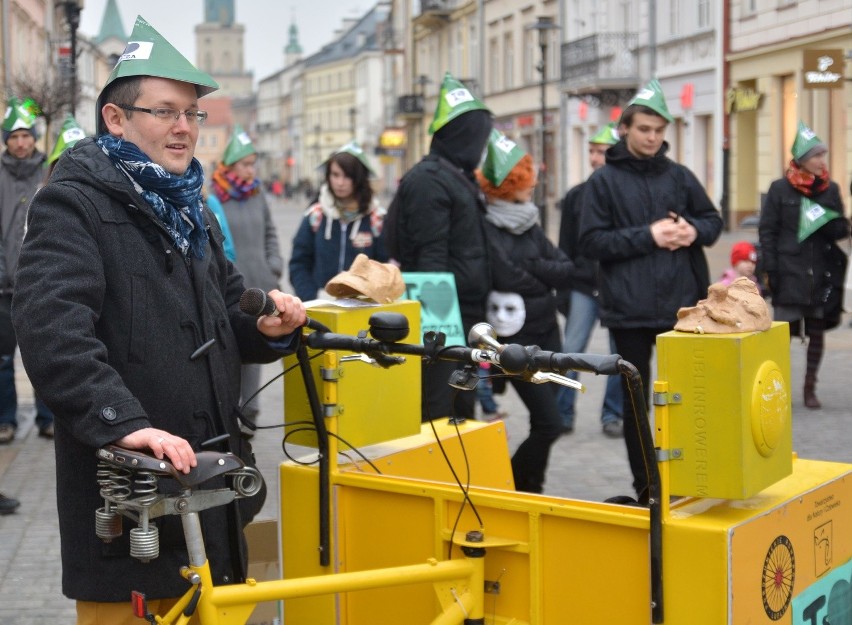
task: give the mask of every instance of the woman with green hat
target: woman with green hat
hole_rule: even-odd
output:
[[[315,299],[328,281],[337,274],[348,269],[358,253],[383,263],[388,260],[383,237],[385,209],[379,205],[369,181],[373,171],[362,148],[354,140],[334,152],[325,164],[325,181],[321,187],[317,201],[308,208],[293,240],[292,253],[289,263],[290,280],[298,297],[305,301]]]
[[[226,236],[225,245],[226,253],[243,276],[246,288],[260,288],[265,292],[279,288],[279,282],[283,269],[277,232],[256,171],[257,154],[251,138],[240,126],[236,125],[221,161],[213,173],[207,203],[219,220]],[[258,399],[255,395],[260,387],[261,365],[253,364],[243,364],[241,374],[241,409],[243,417],[253,426],[260,409]],[[243,426],[243,434],[250,437],[253,433],[251,426]]]
[[[845,216],[838,185],[830,180],[827,164],[828,147],[801,121],[792,148],[792,157],[784,177],[774,181],[770,186],[760,215],[759,238],[763,265],[768,277],[775,320],[790,322],[790,336],[808,337],[804,389],[804,405],[812,409],[820,408],[821,404],[815,393],[817,374],[824,350],[824,331],[838,325],[843,302],[828,296],[842,293],[845,270],[845,255],[834,242],[849,235],[849,223]],[[835,282],[839,280],[839,290],[834,293]],[[832,301],[838,302],[835,306],[828,305]]]

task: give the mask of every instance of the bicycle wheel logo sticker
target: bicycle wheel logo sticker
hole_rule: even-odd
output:
[[[764,609],[767,615],[771,620],[776,621],[782,618],[790,605],[795,577],[795,561],[793,547],[789,538],[780,534],[771,544],[764,560],[761,591]]]

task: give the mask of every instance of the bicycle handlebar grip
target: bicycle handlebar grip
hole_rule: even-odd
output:
[[[309,347],[316,349],[322,349],[343,350],[355,352],[361,352],[371,348],[376,349],[380,343],[372,339],[356,337],[348,335],[326,332],[315,332],[308,335],[306,339]]]
[[[621,374],[617,366],[622,357],[617,354],[602,355],[598,354],[574,353],[563,353],[542,351],[531,354],[531,369],[553,370],[558,371],[571,370],[606,375],[616,375]]]

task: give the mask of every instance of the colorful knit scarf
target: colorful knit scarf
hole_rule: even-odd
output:
[[[97,138],[97,143],[117,168],[131,180],[137,192],[147,201],[177,247],[185,258],[191,256],[202,259],[208,236],[202,215],[202,202],[203,170],[198,160],[193,158],[187,171],[181,176],[173,175],[154,162],[134,144],[105,133]]]
[[[242,201],[259,192],[260,188],[260,180],[256,178],[251,181],[244,181],[240,179],[226,166],[221,162],[217,167],[212,176],[211,187],[215,195],[223,203],[231,199]]]
[[[827,167],[820,176],[816,176],[803,169],[792,159],[786,172],[786,178],[791,185],[799,192],[807,197],[811,197],[824,191],[829,187],[830,181],[829,173]]]

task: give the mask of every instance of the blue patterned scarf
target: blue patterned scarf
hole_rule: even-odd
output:
[[[97,143],[119,170],[123,172],[132,180],[137,191],[148,202],[184,257],[192,256],[202,259],[208,236],[202,216],[202,202],[203,170],[198,160],[193,158],[187,172],[182,176],[173,175],[154,162],[134,144],[104,133],[97,139]]]

